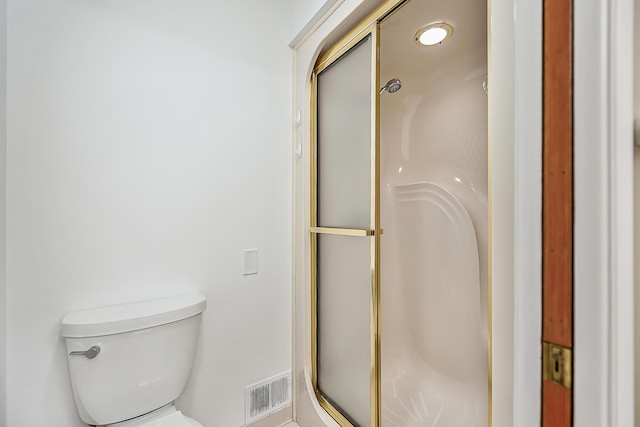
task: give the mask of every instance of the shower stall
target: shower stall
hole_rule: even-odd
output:
[[[483,427],[488,423],[488,222],[487,196],[488,178],[488,147],[486,2],[474,0],[412,0],[380,24],[380,76],[382,80],[400,77],[403,89],[394,94],[385,94],[380,100],[380,225],[383,232],[380,249],[381,422],[384,427],[408,426]],[[453,30],[449,38],[438,44],[423,46],[413,41],[418,28],[435,21],[447,22]]]
[[[490,314],[488,178],[488,125],[487,8],[485,0],[413,0],[386,2],[320,56],[312,73],[309,220],[309,248],[311,389],[319,405],[341,426],[410,427],[486,427],[490,425]]]

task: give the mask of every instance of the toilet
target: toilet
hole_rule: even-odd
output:
[[[87,424],[94,426],[133,427],[204,427],[199,423],[175,408],[173,402],[179,397],[187,383],[194,363],[199,337],[202,314],[206,307],[206,297],[197,294],[151,300],[69,313],[62,320],[61,335],[65,338],[73,393],[80,418]]]

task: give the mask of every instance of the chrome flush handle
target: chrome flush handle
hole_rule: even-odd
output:
[[[89,359],[93,359],[100,353],[101,349],[99,346],[95,345],[84,351],[73,351],[68,354],[71,355],[79,355],[87,357]]]

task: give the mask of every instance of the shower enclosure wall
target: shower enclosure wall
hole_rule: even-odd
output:
[[[296,239],[296,253],[304,253],[302,268],[296,268],[295,321],[295,410],[300,423],[310,427],[327,425],[360,426],[490,426],[490,350],[488,194],[488,93],[486,2],[473,0],[410,0],[348,42],[347,47],[313,38],[305,43],[326,43],[329,54],[321,54],[312,76],[310,117],[312,142],[306,167],[296,168],[295,184],[307,196],[296,200],[296,230],[304,230],[304,240]],[[426,47],[415,44],[416,30],[440,20],[453,26],[453,34],[440,45]],[[345,28],[357,22],[347,18]]]
[[[381,190],[380,199],[382,237],[381,241],[380,284],[382,427],[407,426],[480,427],[488,425],[488,254],[487,176],[488,150],[486,4],[480,1],[458,0],[413,0],[381,24],[380,70],[382,81],[399,76],[404,86],[396,94],[385,94],[380,101]],[[453,25],[453,35],[441,44],[429,47],[419,46],[412,40],[416,30],[425,24],[440,20]]]

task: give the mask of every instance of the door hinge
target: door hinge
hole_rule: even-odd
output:
[[[570,389],[572,388],[572,350],[561,346],[543,341],[543,352],[542,356],[543,362],[543,379],[563,386]]]

